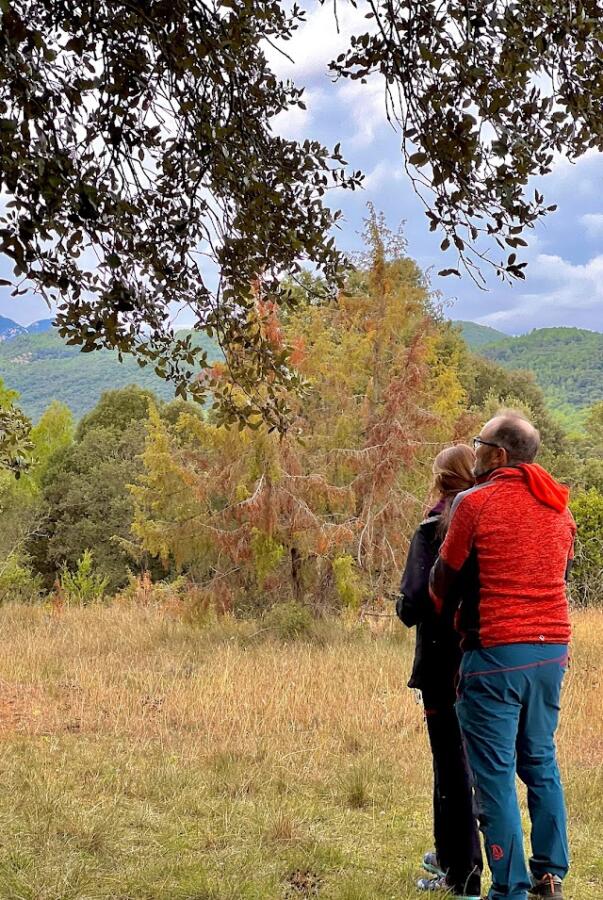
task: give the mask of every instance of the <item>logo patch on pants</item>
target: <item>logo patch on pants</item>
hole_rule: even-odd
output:
[[[497,844],[493,844],[490,848],[493,860],[498,861],[504,858],[504,852],[501,846]]]

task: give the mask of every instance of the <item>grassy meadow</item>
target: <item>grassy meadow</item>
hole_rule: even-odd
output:
[[[430,764],[421,709],[405,686],[414,638],[391,622],[378,634],[358,623],[320,624],[304,639],[281,641],[261,624],[223,619],[192,627],[172,609],[108,606],[59,609],[7,605],[0,610],[0,897],[12,900],[163,900],[268,900],[316,897],[334,900],[399,900],[418,896],[414,888],[422,853],[430,847]],[[603,899],[603,612],[576,612],[573,660],[565,688],[559,748],[569,807],[573,863],[565,900]]]

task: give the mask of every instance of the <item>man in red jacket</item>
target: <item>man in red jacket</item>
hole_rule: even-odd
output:
[[[475,440],[477,485],[456,497],[449,530],[431,574],[430,594],[439,611],[459,596],[458,583],[462,578],[462,603],[457,615],[457,626],[462,633],[464,654],[461,666],[457,711],[475,780],[480,823],[493,880],[488,900],[527,900],[527,896],[562,898],[562,882],[569,865],[564,798],[555,755],[554,736],[558,721],[560,688],[567,664],[570,629],[566,582],[573,555],[575,524],[567,506],[568,490],[534,462],[540,443],[538,431],[519,413],[505,412],[488,421]],[[528,873],[523,851],[523,838],[515,785],[516,772],[528,788],[532,851]]]

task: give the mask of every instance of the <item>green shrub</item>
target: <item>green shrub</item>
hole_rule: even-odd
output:
[[[41,592],[41,578],[33,573],[29,567],[25,558],[15,552],[10,554],[3,562],[0,568],[0,605],[6,601],[31,602],[39,599]]]
[[[257,582],[260,588],[263,587],[266,580],[278,567],[285,553],[285,548],[271,536],[257,529],[253,529],[251,545]]]
[[[570,581],[570,595],[573,603],[583,606],[603,605],[603,494],[592,487],[590,490],[577,492],[571,503],[571,509],[576,521],[578,531],[577,535],[575,560]]]
[[[360,605],[362,597],[362,588],[357,567],[355,561],[351,555],[347,554],[336,557],[333,561],[333,571],[337,593],[341,601],[344,606],[353,609],[357,609]]]
[[[88,548],[78,560],[76,570],[72,573],[64,564],[61,571],[60,587],[68,604],[85,605],[101,600],[105,593],[109,579],[101,576],[94,571],[93,564],[93,554]]]
[[[370,778],[365,766],[359,764],[344,775],[342,784],[343,790],[343,797],[345,805],[351,809],[362,809],[369,805],[371,800],[370,789]]]
[[[264,625],[277,637],[282,640],[294,640],[300,638],[308,638],[313,635],[314,627],[314,622],[311,612],[305,607],[293,601],[289,601],[274,605],[264,616]]]

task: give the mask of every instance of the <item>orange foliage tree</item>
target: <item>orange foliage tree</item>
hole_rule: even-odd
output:
[[[318,610],[340,603],[353,605],[394,588],[405,554],[409,534],[422,512],[426,481],[426,460],[452,435],[464,401],[453,353],[454,339],[439,321],[437,307],[426,280],[414,262],[405,255],[402,237],[388,231],[382,219],[371,210],[365,236],[368,250],[339,296],[299,304],[281,324],[275,304],[257,294],[258,325],[277,352],[288,353],[306,387],[301,397],[293,392],[285,401],[294,408],[292,427],[284,438],[269,432],[259,420],[241,430],[183,416],[172,430],[152,411],[144,459],[145,473],[133,489],[136,503],[135,535],[147,551],[186,570],[219,604],[256,608],[283,599],[308,600]],[[247,401],[226,367],[212,372],[233,405]]]

